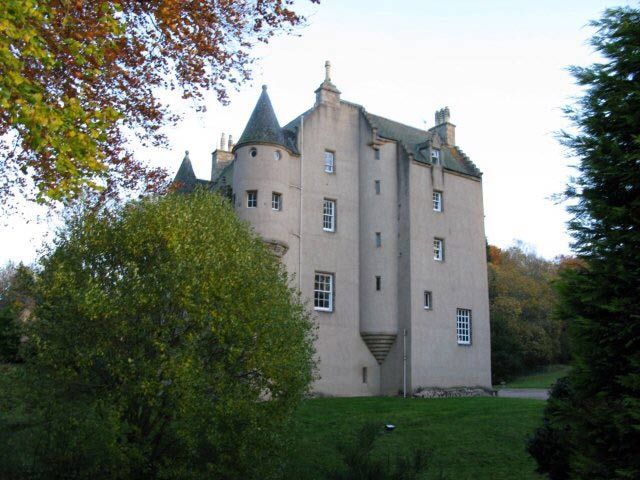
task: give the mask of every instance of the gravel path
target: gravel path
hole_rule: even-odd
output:
[[[543,400],[547,400],[549,396],[549,391],[545,389],[498,389],[497,392],[497,397],[514,398],[536,399]]]

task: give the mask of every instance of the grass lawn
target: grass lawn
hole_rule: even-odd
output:
[[[571,367],[568,365],[549,365],[544,371],[531,374],[520,377],[506,384],[504,388],[550,388],[553,383],[560,378],[568,374]]]
[[[534,473],[535,463],[525,451],[526,439],[539,423],[545,403],[538,400],[531,400],[489,397],[440,399],[410,399],[379,397],[361,398],[330,398],[307,400],[298,411],[294,435],[295,441],[288,454],[292,464],[286,478],[321,479],[326,469],[342,464],[339,452],[341,443],[349,440],[364,422],[377,421],[381,427],[388,422],[397,426],[393,432],[382,434],[376,444],[375,455],[394,456],[396,452],[409,452],[416,447],[425,447],[430,450],[430,467],[424,479],[542,479],[540,475]]]

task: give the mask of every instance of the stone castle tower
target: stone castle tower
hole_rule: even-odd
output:
[[[455,143],[455,130],[448,107],[435,112],[436,125],[428,130],[418,129],[369,113],[364,107],[341,99],[341,93],[331,81],[328,61],[324,80],[316,90],[315,105],[281,128],[265,86],[237,144],[223,140],[212,156],[212,176],[207,182],[196,178],[187,153],[176,177],[186,191],[199,184],[229,196],[239,217],[247,221],[278,254],[314,313],[319,328],[317,344],[320,377],[313,388],[319,393],[334,395],[365,395],[392,394],[421,387],[491,386],[488,296],[481,173]]]

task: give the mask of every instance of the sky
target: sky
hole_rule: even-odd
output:
[[[600,16],[604,9],[620,5],[636,5],[632,1],[576,0],[446,0],[397,1],[325,0],[319,5],[298,1],[297,6],[307,17],[307,25],[296,30],[295,36],[282,36],[256,48],[253,80],[230,94],[230,106],[219,105],[212,94],[206,96],[207,112],[197,114],[191,104],[176,97],[163,97],[183,118],[179,123],[166,129],[171,148],[163,150],[137,148],[137,155],[155,165],[161,165],[174,174],[188,149],[197,177],[209,178],[212,154],[223,132],[238,140],[262,89],[265,83],[281,126],[313,105],[314,91],[323,80],[325,59],[332,62],[332,82],[341,90],[343,99],[363,105],[369,112],[420,128],[434,126],[434,111],[448,105],[455,128],[457,144],[483,172],[485,226],[488,243],[506,248],[518,240],[546,259],[570,253],[570,238],[566,231],[565,205],[553,203],[552,195],[562,192],[576,162],[557,142],[557,131],[570,127],[561,110],[581,93],[566,68],[571,65],[586,65],[600,60],[587,41],[594,31],[587,22]],[[3,218],[0,224],[0,265],[12,261],[34,262],[43,243],[50,240],[58,222],[40,218],[43,210],[24,204],[22,215]]]

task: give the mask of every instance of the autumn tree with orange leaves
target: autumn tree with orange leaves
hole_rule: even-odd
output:
[[[258,42],[266,43],[275,34],[289,32],[305,20],[293,10],[293,0],[226,1],[180,0],[4,0],[0,15],[0,167],[3,173],[0,183],[0,202],[7,208],[11,197],[20,196],[43,203],[70,202],[80,197],[102,203],[124,191],[158,191],[166,185],[166,171],[148,166],[134,155],[126,139],[134,134],[145,145],[166,146],[167,141],[160,127],[176,121],[178,117],[157,97],[160,89],[178,90],[203,110],[203,92],[213,91],[222,103],[228,102],[228,91],[250,78],[252,61],[251,50]]]

